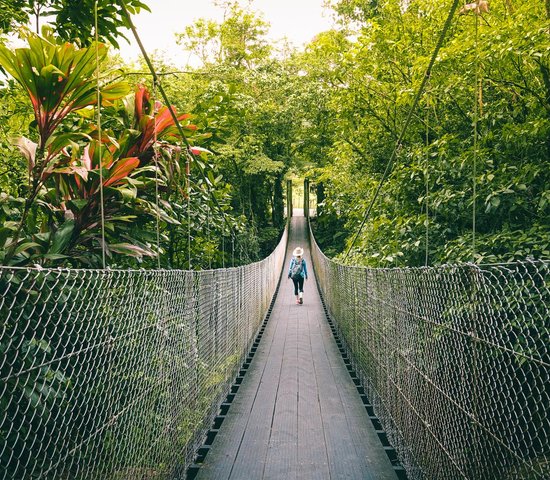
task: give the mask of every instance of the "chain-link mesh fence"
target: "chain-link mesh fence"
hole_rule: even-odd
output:
[[[212,422],[250,346],[274,294],[284,260],[286,232],[275,252],[263,261],[237,268],[199,272],[181,271],[63,270],[0,268],[0,346],[1,350],[0,441],[1,479],[147,479],[184,478],[186,468]]]
[[[550,264],[546,262],[518,262],[513,264],[484,266],[467,265],[402,269],[374,269],[343,266],[328,259],[312,241],[313,264],[326,304],[366,389],[367,394],[410,479],[453,479],[463,478],[479,480],[550,479],[550,357],[549,342]]]

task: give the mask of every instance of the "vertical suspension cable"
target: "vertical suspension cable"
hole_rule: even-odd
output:
[[[225,232],[222,226],[222,268],[225,268]]]
[[[476,247],[476,222],[477,186],[478,134],[478,123],[480,92],[479,35],[479,15],[482,13],[478,10],[474,10],[475,24],[474,66],[475,72],[475,82],[473,136],[474,134],[473,147],[472,204],[472,256],[471,261],[475,263]],[[472,275],[472,286],[470,303],[473,307],[470,329],[474,337],[472,338],[477,338],[477,332],[478,318],[476,306],[478,303],[478,292],[477,269],[471,269]],[[477,387],[479,380],[477,373],[478,371],[478,355],[477,342],[474,342],[471,356],[472,360],[473,384]],[[479,404],[478,388],[474,388],[472,392],[472,407],[474,418],[478,418]],[[478,439],[477,440],[478,429],[473,428],[474,441],[477,445]]]
[[[425,266],[428,266],[429,260],[429,224],[430,220],[429,215],[429,196],[430,192],[429,187],[429,158],[430,154],[429,147],[430,143],[429,138],[429,111],[430,105],[429,98],[427,95],[426,110],[426,155],[425,178],[425,209],[426,215],[425,224],[426,228],[425,239]]]
[[[190,172],[190,155],[188,152],[186,155],[186,164],[187,198],[187,210],[188,248],[188,269],[190,270],[192,269],[191,258],[191,223],[190,206],[191,188],[190,181],[191,177]]]
[[[475,262],[476,246],[476,214],[477,192],[477,166],[478,144],[478,117],[479,107],[478,103],[479,99],[479,84],[480,80],[479,69],[479,13],[475,13],[475,18],[475,65],[475,80],[474,111],[474,120],[473,129],[474,133],[473,148],[473,181],[472,218],[472,262]]]
[[[210,244],[210,209],[207,204],[207,224],[206,228],[207,232],[207,246],[211,245]],[[209,269],[212,269],[212,255],[210,254],[209,253],[208,260]]]
[[[103,172],[102,149],[101,110],[100,112],[101,102],[101,96],[99,80],[99,75],[100,71],[99,64],[99,45],[98,22],[98,0],[95,0],[94,7],[94,17],[96,66],[96,88],[97,110],[98,147],[99,167],[99,171],[100,183],[99,187],[100,193],[101,239],[102,261],[102,268],[106,269],[106,254],[105,231],[104,193],[103,188]]]
[[[156,97],[157,79],[153,78],[153,96],[152,100],[153,104],[153,110],[152,108],[154,127],[153,154],[155,166],[155,190],[156,212],[156,230],[157,252],[157,266],[159,270],[161,268],[160,247],[160,216],[159,193],[159,179],[158,174],[159,168],[158,155],[159,153],[157,139],[157,122]]]
[[[402,146],[405,134],[406,133],[425,86],[431,75],[431,72],[443,43],[447,32],[449,29],[460,0],[453,0],[453,2],[431,58],[416,94],[412,105],[407,115],[406,119],[384,171],[370,202],[364,214],[363,219],[348,248],[343,260],[345,263],[369,217],[372,209],[391,170],[398,153]]]
[[[121,2],[120,6],[128,22],[128,26],[132,32],[142,54],[144,60],[154,78],[159,78],[146,51],[134,25],[130,14],[124,2]],[[186,154],[192,159],[194,158],[189,141],[186,136],[182,126],[176,115],[175,111],[168,98],[163,88],[161,83],[158,84],[160,94],[163,98],[165,103],[184,144],[186,148]],[[232,232],[233,228],[229,222],[215,195],[211,194],[212,201],[222,215],[222,219],[227,226],[229,231]],[[206,174],[200,162],[196,162],[195,164],[200,175],[206,184],[208,183]],[[460,0],[455,0],[453,1],[457,2]]]

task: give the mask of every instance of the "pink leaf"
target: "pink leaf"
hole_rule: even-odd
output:
[[[140,160],[136,157],[128,157],[120,160],[116,162],[110,171],[109,177],[104,183],[105,187],[112,185],[118,182],[127,176],[132,171],[139,166]]]
[[[37,144],[25,137],[20,137],[16,139],[15,144],[23,155],[24,155],[28,162],[29,173],[31,172],[35,165],[35,161],[36,155]]]
[[[197,156],[203,154],[201,153],[212,154],[212,152],[204,148],[200,147],[192,146],[194,147],[190,147],[190,150],[192,154],[197,155]]]

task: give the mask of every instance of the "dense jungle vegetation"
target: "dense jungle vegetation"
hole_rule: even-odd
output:
[[[463,6],[452,21],[429,80],[368,219],[355,242],[354,237],[392,155],[452,3],[432,0],[343,0],[330,2],[338,24],[333,30],[319,33],[303,50],[268,43],[266,22],[248,4],[228,1],[223,22],[204,20],[184,29],[177,39],[183,56],[193,52],[202,65],[182,73],[165,61],[152,58],[162,85],[184,128],[179,131],[145,65],[125,65],[112,49],[125,40],[122,34],[128,22],[116,2],[99,1],[99,49],[94,42],[93,1],[3,0],[0,19],[4,45],[0,49],[0,64],[4,74],[0,91],[0,264],[101,267],[103,237],[109,267],[136,267],[203,268],[258,260],[274,247],[284,223],[283,182],[289,176],[309,177],[317,194],[318,214],[315,229],[325,251],[351,263],[375,266],[418,265],[468,261],[483,263],[550,256],[550,1],[482,0]],[[154,7],[154,2],[124,1],[130,13]],[[98,124],[96,54],[100,61],[101,129]],[[15,51],[7,38],[19,32],[27,46]],[[51,26],[40,31],[46,15]]]

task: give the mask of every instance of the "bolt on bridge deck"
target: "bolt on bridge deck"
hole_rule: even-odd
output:
[[[206,458],[196,477],[201,480],[228,479],[397,479],[396,475],[370,420],[339,352],[326,319],[316,285],[313,268],[307,245],[306,224],[304,217],[293,217],[281,286],[270,319],[251,365]],[[304,285],[304,305],[296,305],[291,279],[287,279],[286,271],[295,246],[304,247],[309,279]]]

